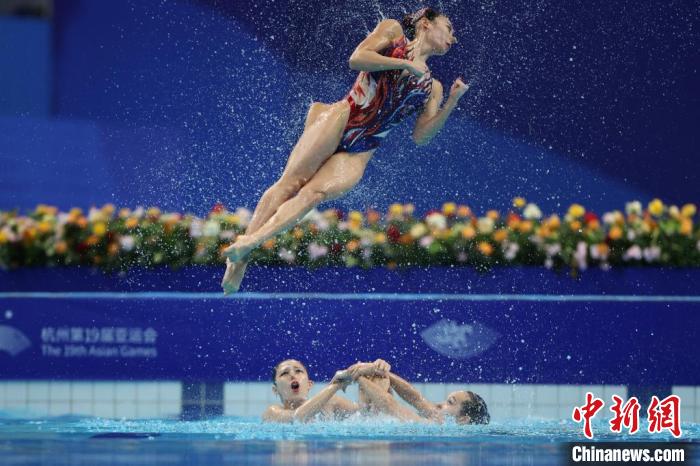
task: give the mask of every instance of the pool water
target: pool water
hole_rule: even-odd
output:
[[[93,465],[97,464],[124,465],[159,464],[178,465],[183,464],[234,465],[246,464],[305,465],[334,464],[363,465],[417,464],[551,465],[566,464],[568,452],[564,443],[585,441],[580,426],[571,421],[558,421],[531,419],[513,419],[484,426],[424,425],[401,423],[388,419],[353,419],[344,421],[286,425],[261,423],[257,418],[225,417],[206,421],[190,422],[171,420],[113,420],[94,418],[60,417],[51,419],[36,420],[0,418],[0,457],[3,465],[50,464]],[[670,434],[637,433],[633,436],[609,433],[606,421],[596,420],[593,425],[597,441],[673,441]],[[700,424],[683,424],[683,441],[700,441]],[[699,464],[700,456],[696,452],[686,464]]]

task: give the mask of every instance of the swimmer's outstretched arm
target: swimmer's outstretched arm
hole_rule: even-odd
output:
[[[297,421],[300,422],[307,422],[313,419],[313,417],[324,409],[329,402],[333,402],[333,411],[337,414],[343,413],[345,414],[357,411],[356,405],[348,400],[345,404],[340,397],[335,397],[336,391],[346,388],[350,381],[334,377],[330,384],[313,397],[305,402],[296,409],[286,409],[282,406],[276,405],[271,406],[262,414],[262,420],[266,422],[272,422],[289,423]]]
[[[418,410],[419,415],[425,418],[431,418],[435,417],[435,412],[437,408],[434,404],[423,397],[422,393],[401,377],[393,373],[389,372],[387,375],[389,378],[391,387],[401,398]]]
[[[361,390],[363,390],[374,407],[385,413],[404,421],[424,421],[425,419],[401,405],[387,392],[379,386],[371,381],[366,377],[362,376],[356,380]]]
[[[470,87],[459,78],[454,82],[450,90],[449,96],[445,104],[441,107],[443,99],[443,86],[437,79],[433,78],[431,95],[422,112],[415,124],[412,138],[417,145],[423,145],[428,144],[443,127],[447,119],[454,109],[462,96]]]
[[[359,71],[365,71],[369,72],[396,69],[407,69],[419,67],[423,73],[428,69],[420,64],[414,64],[409,60],[384,56],[377,52],[387,47],[396,39],[403,35],[403,31],[400,23],[394,19],[387,19],[380,22],[377,26],[357,47],[349,59],[349,65],[351,69]]]

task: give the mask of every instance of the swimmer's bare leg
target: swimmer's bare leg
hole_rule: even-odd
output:
[[[313,132],[332,134],[342,125],[343,129],[347,119],[342,105],[333,105],[316,102],[311,105],[305,122],[304,132],[299,142],[291,154],[284,172],[280,180],[267,190],[258,203],[245,233],[247,235],[254,233],[273,215],[281,204],[297,193],[306,181],[312,177],[329,155],[324,158],[316,157],[310,160],[301,149],[310,147],[309,138],[304,136],[314,124],[318,122],[319,126],[324,125],[323,129],[315,128]],[[235,262],[228,258],[226,262],[227,266],[221,285],[226,295],[233,293],[239,290],[249,260]],[[338,141],[330,141],[330,146],[337,146]],[[335,126],[328,128],[329,124]],[[302,140],[307,141],[301,145]],[[329,119],[329,115],[335,117]]]
[[[234,260],[240,260],[246,257],[251,251],[270,238],[298,223],[310,210],[322,202],[340,197],[358,183],[362,176],[373,151],[353,153],[341,152],[337,153],[330,157],[326,162],[305,186],[300,190],[298,194],[281,205],[275,214],[258,230],[252,234],[239,236],[234,244],[225,251],[226,256]]]

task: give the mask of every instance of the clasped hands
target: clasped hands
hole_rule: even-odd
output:
[[[361,377],[366,377],[370,378],[377,377],[387,377],[391,369],[391,365],[382,359],[378,359],[373,362],[357,362],[346,369],[337,371],[330,383],[339,385],[342,390],[344,390],[352,383],[357,381]]]

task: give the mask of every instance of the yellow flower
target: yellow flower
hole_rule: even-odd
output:
[[[8,240],[8,238],[6,234],[2,231],[0,231],[0,244],[3,244],[7,242]]]
[[[443,214],[447,216],[453,215],[456,213],[457,209],[457,205],[453,202],[448,202],[443,204],[442,209]]]
[[[691,217],[695,215],[696,213],[696,207],[694,204],[690,203],[684,205],[681,210],[681,215],[685,217]]]
[[[126,228],[131,229],[135,228],[138,224],[139,223],[137,218],[133,217],[131,217],[127,219],[125,223]]]
[[[43,221],[39,223],[38,228],[39,232],[42,233],[47,233],[51,231],[52,230],[52,226],[51,222]]]
[[[478,249],[482,254],[486,256],[490,256],[493,252],[493,247],[490,243],[483,241],[478,244]]]
[[[462,238],[467,239],[471,239],[476,236],[476,231],[473,226],[469,225],[468,225],[462,229]]]
[[[561,221],[560,223],[560,219],[556,214],[549,216],[547,223],[549,228],[552,229],[557,229],[560,227]]]
[[[508,236],[508,231],[504,229],[499,229],[493,233],[493,237],[495,241],[499,242],[499,243],[504,241]]]
[[[227,223],[229,223],[233,225],[238,225],[240,221],[240,216],[236,214],[230,214],[225,217]]]
[[[617,240],[621,238],[623,234],[623,233],[622,229],[618,226],[616,225],[611,227],[609,231],[609,235],[610,239],[615,240]]]
[[[361,212],[354,210],[353,210],[349,212],[348,217],[349,220],[352,221],[361,223],[363,220],[363,216]]]
[[[693,222],[691,219],[687,218],[682,218],[681,221],[680,228],[679,230],[682,235],[689,236],[692,234],[693,226]]]
[[[129,217],[130,213],[131,215],[131,210],[128,208],[121,208],[119,211],[118,216],[123,219]]]
[[[304,234],[303,230],[301,228],[295,227],[292,233],[292,234],[294,238],[298,240],[302,238],[303,238]]]
[[[384,233],[380,232],[379,232],[375,234],[374,238],[374,242],[378,244],[382,244],[386,242],[386,236]]]
[[[93,225],[92,229],[94,234],[98,236],[102,236],[106,233],[107,229],[106,224],[102,222],[98,222]]]
[[[517,197],[513,199],[513,206],[517,208],[523,208],[526,204],[526,200],[522,197]]]
[[[110,203],[103,205],[102,209],[101,209],[104,214],[110,217],[112,216],[116,209],[114,205]]]
[[[362,226],[362,222],[355,219],[350,219],[350,221],[348,223],[348,228],[353,231],[359,230]]]
[[[659,199],[655,197],[648,205],[648,211],[653,215],[659,217],[657,216],[663,215],[662,214],[664,210],[664,206],[663,202]]]
[[[82,209],[78,208],[73,208],[69,211],[69,215],[74,218],[79,217],[81,214],[82,216]]]
[[[410,230],[410,234],[412,237],[417,239],[423,236],[428,233],[428,230],[426,226],[422,223],[417,223],[412,226]]]
[[[499,212],[496,210],[490,210],[486,213],[486,217],[489,218],[494,221],[498,219],[500,216]]]
[[[156,207],[150,207],[147,211],[147,215],[152,219],[156,219],[160,216],[161,210]]]
[[[399,217],[403,215],[403,205],[398,203],[392,203],[389,209],[389,212],[392,217]]]
[[[585,213],[585,209],[582,205],[578,204],[572,204],[569,209],[568,211],[568,215],[573,218],[578,218],[584,215]]]
[[[471,215],[471,210],[468,206],[464,205],[460,205],[457,210],[457,216],[462,217],[462,218],[467,217]]]

